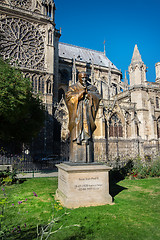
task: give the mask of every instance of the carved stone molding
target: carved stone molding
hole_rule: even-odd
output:
[[[44,42],[43,37],[39,30],[36,26],[29,22],[18,18],[13,18],[9,17],[0,20],[0,27],[5,34],[6,38],[1,41],[0,43],[3,49],[2,54],[3,54],[5,58],[9,58],[11,62],[11,64],[16,65],[22,67],[34,69],[43,69],[44,67]]]
[[[32,0],[10,0],[11,5],[12,5],[16,7],[20,7],[24,9],[31,9],[32,4]]]
[[[69,114],[67,106],[63,97],[62,98],[58,104],[56,108],[56,110],[54,116],[61,125],[61,141],[65,142],[68,139],[69,135],[68,122],[69,124]]]

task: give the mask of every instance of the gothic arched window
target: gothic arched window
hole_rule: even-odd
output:
[[[110,118],[109,125],[109,137],[123,137],[123,129],[121,120],[119,119],[117,114],[115,114]]]
[[[123,137],[123,130],[121,121],[120,120],[118,127],[118,135],[119,137]]]
[[[32,78],[32,88],[34,93],[37,93],[38,91],[38,82],[37,75],[34,75]]]
[[[40,76],[38,80],[38,92],[40,93],[44,93],[44,80],[42,76]]]

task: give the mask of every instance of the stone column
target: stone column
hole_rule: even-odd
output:
[[[136,129],[135,121],[134,116],[134,112],[131,112],[131,137],[133,138],[137,138]]]

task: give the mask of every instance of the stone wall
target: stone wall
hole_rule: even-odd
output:
[[[140,139],[125,139],[127,140],[121,139],[110,139],[109,141],[105,140],[95,140],[94,145],[94,153],[95,151],[94,157],[94,161],[99,162],[105,162],[110,166],[115,167],[119,167],[117,168],[124,166],[128,161],[129,160],[133,159],[133,160],[139,157],[143,160],[152,159],[158,155],[159,155],[160,143],[160,142],[156,141],[150,142],[145,142]]]

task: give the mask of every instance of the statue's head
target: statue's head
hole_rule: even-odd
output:
[[[88,85],[87,84],[87,81],[88,77],[86,73],[87,72],[80,72],[78,75],[78,79],[80,83],[84,86]]]

